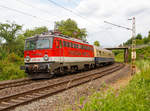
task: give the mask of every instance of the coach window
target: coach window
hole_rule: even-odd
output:
[[[101,55],[101,51],[99,51],[99,55]]]

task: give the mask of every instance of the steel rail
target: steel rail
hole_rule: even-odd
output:
[[[19,86],[28,84],[34,82],[33,80],[26,78],[25,79],[21,79],[7,82],[0,82],[0,90],[7,88]]]

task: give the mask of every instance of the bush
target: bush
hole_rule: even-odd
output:
[[[12,53],[8,55],[8,61],[11,62],[15,63],[16,62],[20,62],[18,63],[22,62],[22,58],[15,54],[16,53]]]
[[[20,57],[14,53],[9,54],[6,58],[5,56],[5,59],[1,60],[0,63],[0,80],[8,80],[20,78],[26,77],[26,73],[25,75],[24,71],[20,70],[20,65],[24,64],[23,60],[24,59]]]

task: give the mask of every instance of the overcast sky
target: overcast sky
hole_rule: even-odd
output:
[[[118,45],[124,42],[130,38],[131,36],[131,31],[126,30],[121,28],[115,27],[108,24],[104,23],[104,21],[112,22],[112,23],[128,27],[130,28],[132,25],[132,21],[127,20],[130,18],[135,17],[136,17],[136,33],[140,33],[144,36],[148,36],[148,31],[150,31],[150,0],[49,0],[56,2],[56,3],[61,5],[66,8],[72,10],[72,13],[66,10],[55,5],[47,0],[0,0],[0,22],[4,23],[7,20],[12,22],[14,21],[18,24],[23,25],[23,29],[31,29],[35,27],[43,26],[47,26],[49,29],[53,29],[55,20],[56,21],[65,20],[68,18],[75,20],[78,24],[80,28],[86,28],[88,32],[88,40],[92,45],[95,40],[98,40],[102,46],[109,47],[113,47]],[[16,12],[9,9],[7,8],[16,9],[22,12]],[[20,13],[24,13],[26,15],[24,15]]]

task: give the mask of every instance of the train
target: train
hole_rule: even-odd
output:
[[[50,78],[55,75],[58,74],[66,74],[69,72],[74,72],[82,70],[87,70],[92,69],[101,65],[105,65],[114,63],[114,55],[111,51],[92,45],[85,41],[69,37],[61,34],[61,33],[53,31],[49,31],[51,32],[40,34],[42,35],[36,35],[32,37],[27,38],[25,41],[24,57],[24,61],[25,65],[20,67],[23,71],[24,69],[29,78],[35,79],[46,78]]]

